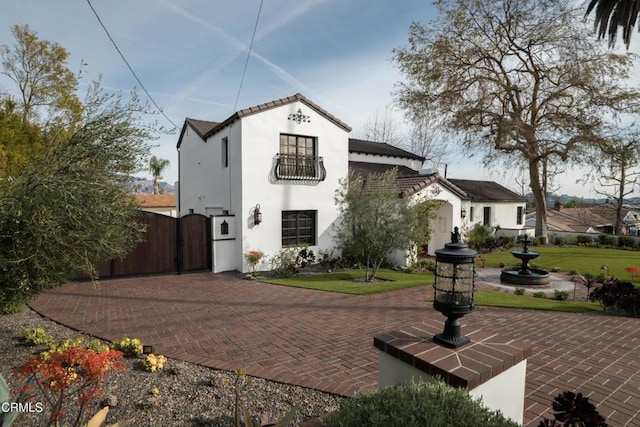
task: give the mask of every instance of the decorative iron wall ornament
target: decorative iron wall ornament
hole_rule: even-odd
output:
[[[438,196],[442,191],[442,189],[437,185],[433,185],[430,190],[432,196]]]
[[[300,124],[303,122],[308,123],[310,123],[310,116],[306,115],[302,113],[301,109],[298,109],[297,113],[293,114],[294,113],[290,114],[289,113],[288,120],[292,120],[297,123]]]

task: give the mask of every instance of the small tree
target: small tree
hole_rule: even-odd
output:
[[[595,169],[598,186],[594,190],[599,194],[613,201],[616,209],[615,234],[620,234],[623,224],[624,197],[631,195],[640,181],[640,153],[640,128],[633,127],[616,137],[611,139],[607,144],[602,146],[593,163]]]
[[[436,202],[428,200],[413,202],[407,197],[402,197],[397,188],[396,181],[397,170],[393,169],[382,174],[373,173],[365,177],[352,173],[347,180],[341,180],[341,188],[336,191],[335,201],[341,213],[341,220],[335,229],[337,247],[342,250],[343,256],[351,256],[361,261],[366,267],[365,279],[368,281],[375,277],[380,266],[392,251],[408,249],[413,245],[425,243],[429,240],[431,232],[430,221],[435,211]]]
[[[384,143],[395,146],[399,144],[401,139],[398,134],[397,124],[394,120],[390,107],[386,107],[383,113],[380,113],[377,109],[374,115],[369,117],[366,122],[361,133],[361,137],[365,140]]]
[[[82,104],[75,94],[77,83],[76,77],[66,65],[69,54],[64,48],[57,43],[39,39],[36,33],[27,25],[14,25],[11,30],[16,40],[15,46],[0,45],[0,58],[2,62],[2,73],[14,82],[18,87],[21,97],[19,104],[21,108],[23,122],[32,121],[38,118],[43,118],[51,123],[62,120],[61,124],[79,120],[82,108]],[[43,116],[38,108],[48,108],[47,113]]]

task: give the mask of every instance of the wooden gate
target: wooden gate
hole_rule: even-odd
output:
[[[192,214],[179,218],[148,212],[142,212],[138,221],[147,226],[143,239],[125,258],[111,260],[100,263],[97,268],[99,278],[156,274],[177,273],[201,270],[211,270],[211,220],[203,215]]]
[[[197,214],[190,214],[177,219],[178,242],[177,255],[177,269],[178,273],[191,271],[204,270],[212,270],[211,241],[211,219],[203,215]]]

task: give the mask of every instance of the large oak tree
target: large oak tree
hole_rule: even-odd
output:
[[[555,0],[441,0],[437,3],[439,15],[427,25],[415,23],[411,26],[408,46],[395,50],[395,61],[406,78],[397,95],[399,103],[409,112],[419,117],[425,110],[437,112],[445,117],[445,125],[463,135],[462,143],[469,149],[484,150],[487,160],[506,159],[509,167],[513,167],[513,162],[523,162],[528,169],[530,185],[537,208],[536,236],[547,236],[546,199],[548,171],[551,165],[576,159],[582,146],[601,141],[600,132],[607,115],[622,111],[638,111],[639,92],[623,86],[635,56],[602,51],[587,27],[566,4]]]

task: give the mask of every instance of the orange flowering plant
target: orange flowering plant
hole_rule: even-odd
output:
[[[46,405],[50,407],[50,414],[47,426],[59,426],[65,418],[65,403],[72,402],[78,406],[77,413],[71,425],[76,426],[83,425],[83,418],[86,411],[92,410],[95,403],[102,394],[102,385],[104,374],[113,369],[125,370],[122,360],[122,353],[113,349],[96,351],[80,345],[57,351],[44,352],[37,356],[32,356],[13,372],[17,377],[27,380],[15,393],[30,398],[34,398],[34,388],[40,392],[37,397],[43,397]]]
[[[256,269],[260,262],[264,257],[264,253],[262,251],[256,250],[251,250],[245,254],[245,258],[250,268],[253,275],[255,275]]]
[[[640,267],[632,266],[631,266],[623,268],[630,274],[631,278],[631,280],[634,281],[638,278],[640,278]]]

